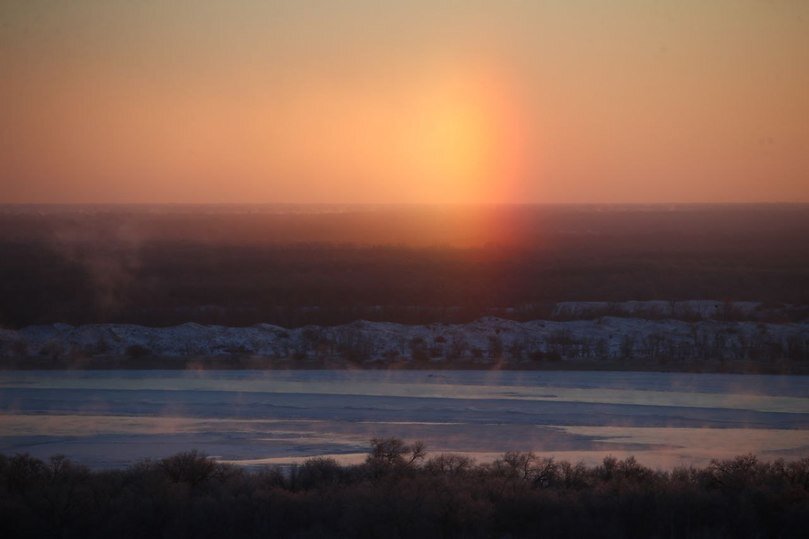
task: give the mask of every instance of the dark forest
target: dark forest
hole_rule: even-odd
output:
[[[183,207],[21,207],[0,211],[0,324],[14,328],[32,324],[114,322],[159,326],[188,322],[247,325],[263,322],[292,328],[308,324],[332,325],[362,319],[408,323],[467,322],[488,314],[521,320],[548,318],[555,301],[686,300],[690,299],[747,300],[796,305],[809,305],[809,245],[804,232],[809,228],[809,206],[803,205],[694,206],[521,206],[490,209],[483,219],[460,207],[351,208],[317,213],[270,207],[200,207],[192,211]]]

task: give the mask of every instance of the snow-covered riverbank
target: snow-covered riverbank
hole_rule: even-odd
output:
[[[247,327],[229,327],[188,323],[177,326],[158,328],[124,324],[97,324],[77,326],[62,324],[31,326],[17,330],[0,330],[0,355],[5,358],[135,358],[153,356],[172,358],[256,356],[291,360],[340,358],[356,362],[409,361],[425,363],[477,363],[573,360],[650,360],[691,361],[704,359],[799,360],[809,358],[809,322],[791,323],[764,323],[751,321],[683,320],[606,317],[588,320],[518,322],[488,317],[466,324],[407,325],[382,322],[358,321],[350,324],[328,327],[312,326],[290,329],[264,324]]]

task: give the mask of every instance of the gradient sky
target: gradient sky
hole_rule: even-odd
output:
[[[642,0],[454,1],[230,1],[6,0],[0,4],[0,202],[420,202],[696,202],[809,201],[809,2],[802,0]]]

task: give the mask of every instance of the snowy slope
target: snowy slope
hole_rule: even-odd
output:
[[[745,321],[698,320],[691,322],[667,319],[656,320],[607,316],[591,320],[517,322],[489,316],[467,324],[402,325],[393,323],[360,321],[335,327],[310,326],[290,329],[264,324],[247,327],[206,326],[192,323],[160,328],[120,324],[99,324],[76,326],[58,324],[0,331],[0,355],[7,358],[46,357],[60,358],[161,356],[166,357],[229,357],[258,356],[282,359],[327,358],[339,357],[359,361],[390,361],[395,360],[472,362],[635,358],[640,359],[768,359],[788,357],[797,359],[809,357],[809,322],[776,324]]]

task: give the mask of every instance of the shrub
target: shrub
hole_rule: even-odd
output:
[[[667,472],[650,470],[633,459],[607,458],[596,467],[541,458],[529,452],[511,452],[492,463],[478,465],[464,455],[438,455],[425,461],[424,445],[393,438],[374,438],[365,464],[343,467],[330,458],[313,458],[292,469],[269,468],[247,474],[191,450],[156,462],[144,461],[122,471],[91,471],[58,455],[46,463],[26,455],[0,456],[0,537],[224,537],[419,537],[594,537],[802,537],[809,524],[809,460],[764,462],[751,455],[711,463],[705,468],[680,468]]]

